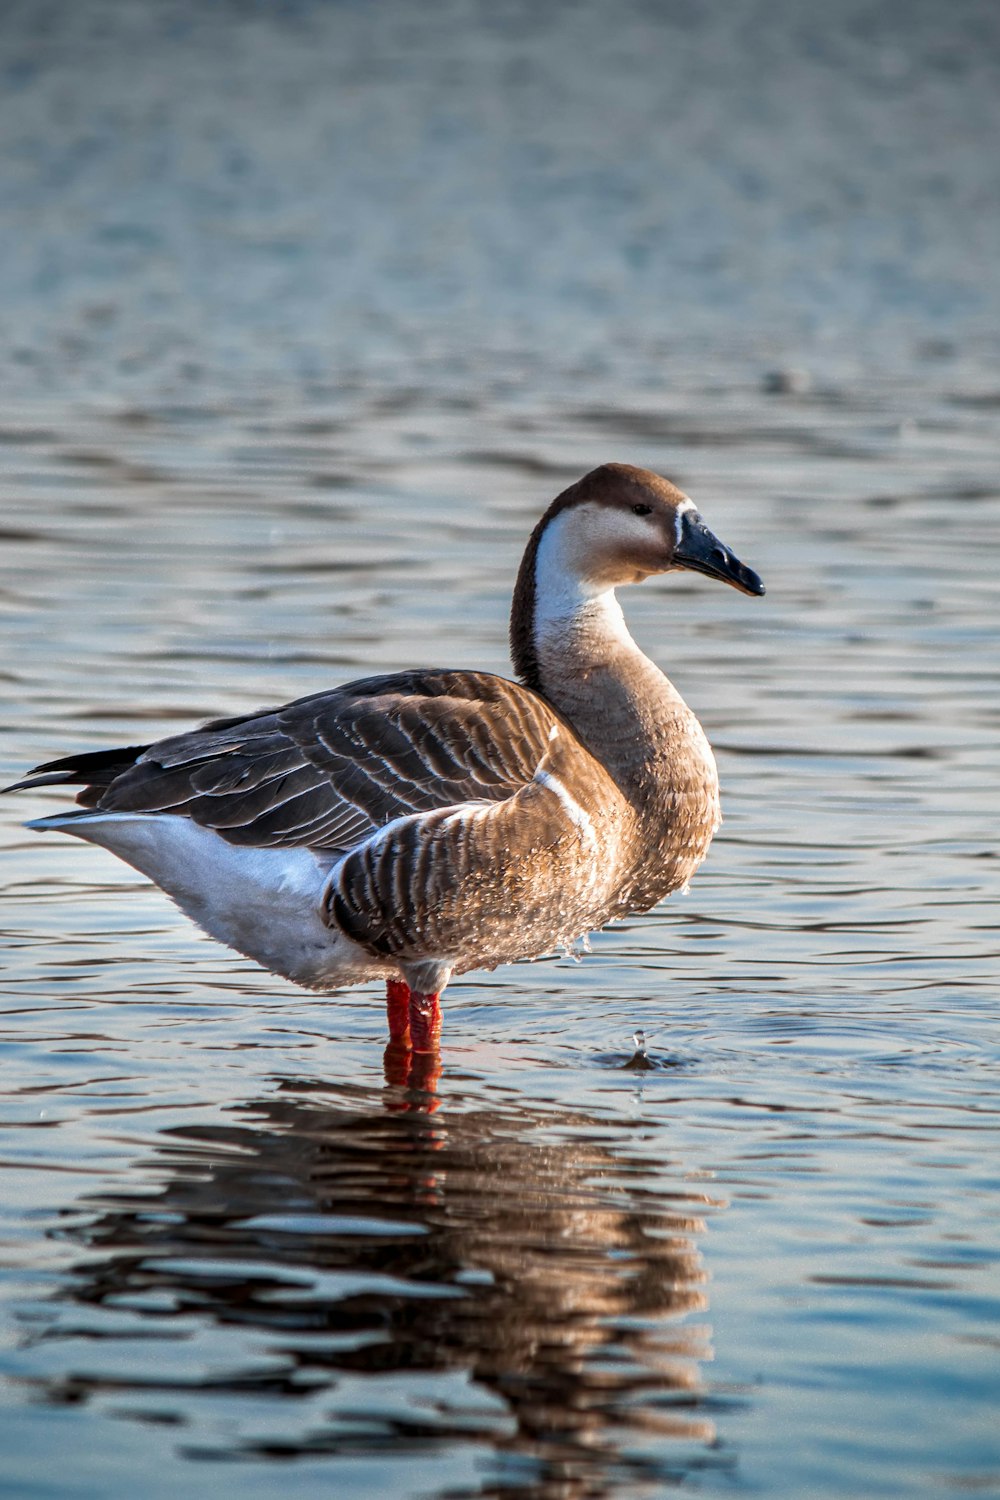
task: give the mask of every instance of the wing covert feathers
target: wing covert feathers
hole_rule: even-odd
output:
[[[216,720],[197,730],[144,746],[72,757],[40,766],[27,785],[50,785],[53,779],[85,783],[77,802],[110,811],[179,814],[214,830],[230,843],[263,847],[303,846],[326,851],[347,850],[394,820],[472,802],[501,803],[529,781],[545,753],[557,715],[540,696],[504,679],[478,672],[415,671],[370,678],[242,718]]]
[[[570,736],[552,735],[550,725],[545,747],[532,774],[502,801],[479,800],[400,818],[350,851],[331,875],[325,899],[326,919],[375,956],[408,964],[432,957],[458,968],[491,967],[514,957],[539,954],[586,931],[595,896],[613,874],[617,835],[621,832],[620,798],[605,771],[594,761],[584,789],[573,783],[571,763],[583,750]],[[595,860],[598,838],[608,860]]]

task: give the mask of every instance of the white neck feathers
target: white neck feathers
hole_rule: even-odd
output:
[[[607,637],[636,649],[612,586],[594,575],[590,567],[590,548],[572,523],[572,512],[566,512],[551,519],[540,539],[535,561],[534,635],[537,646],[542,651],[559,641],[568,644],[581,628],[594,637]]]

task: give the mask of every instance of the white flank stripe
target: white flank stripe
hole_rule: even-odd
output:
[[[550,791],[558,798],[570,820],[576,828],[584,847],[596,847],[596,834],[590,817],[566,789],[556,776],[540,768],[536,772],[533,779]]]

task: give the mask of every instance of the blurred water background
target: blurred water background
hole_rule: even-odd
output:
[[[102,852],[20,829],[59,798],[23,797],[3,805],[0,1494],[42,1500],[130,1500],[135,1495],[516,1497],[567,1500],[693,1492],[801,1497],[1000,1495],[997,936],[1000,688],[1000,13],[993,3],[621,0],[382,3],[8,0],[0,13],[0,735],[2,779],[65,750],[141,740],[371,672],[419,663],[506,669],[508,591],[526,533],[553,493],[607,458],[649,465],[677,480],[770,590],[759,603],[690,576],[652,582],[624,599],[634,632],[698,711],[719,753],[727,821],[689,896],[595,939],[590,956],[472,976],[447,992],[443,1073],[401,1086],[382,1075],[383,1013],[374,988],[326,999],[296,991],[201,937],[150,887]],[[625,1070],[635,1028],[646,1031],[653,1069]]]

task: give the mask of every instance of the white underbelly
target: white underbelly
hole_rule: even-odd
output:
[[[164,814],[95,813],[48,817],[29,825],[40,829],[65,832],[110,850],[161,888],[204,931],[276,973],[311,988],[334,988],[392,972],[394,967],[379,961],[321,919],[321,897],[332,863],[306,849],[251,848],[229,844],[216,833],[184,817]]]

